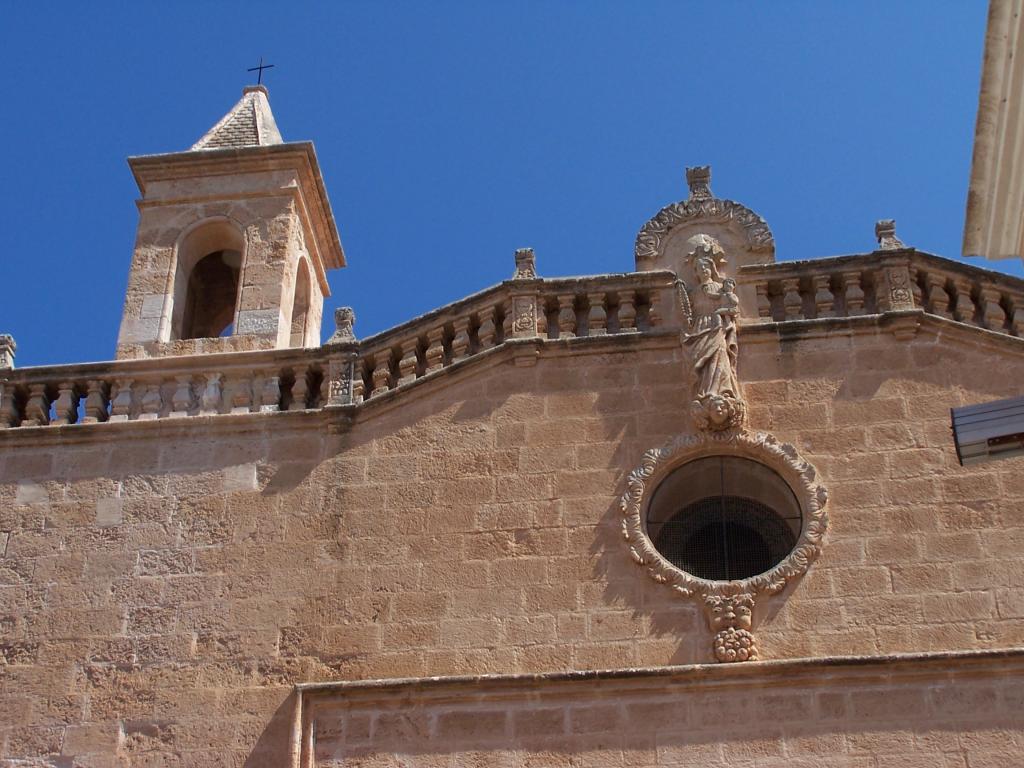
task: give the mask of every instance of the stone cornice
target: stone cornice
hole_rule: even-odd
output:
[[[145,198],[147,184],[156,181],[192,178],[200,176],[236,175],[274,170],[290,170],[298,172],[302,189],[299,197],[303,218],[313,234],[312,245],[317,248],[326,270],[344,267],[346,262],[337,227],[313,144],[307,141],[263,146],[194,151],[129,157],[128,162],[140,190]]]
[[[745,277],[762,276],[779,277],[793,275],[809,276],[818,273],[893,263],[904,262],[961,274],[966,277],[1024,292],[1024,279],[1001,272],[970,264],[911,248],[895,250],[880,250],[864,253],[838,255],[801,260],[779,261],[771,263],[746,265],[739,268],[738,272],[741,280]]]
[[[900,681],[1024,675],[1024,648],[1014,647],[1006,649],[916,653],[869,656],[841,656],[763,661],[744,664],[701,664],[524,674],[381,679],[298,684],[295,689],[304,700],[323,695],[344,695],[347,701],[358,699],[364,703],[378,698],[393,702],[396,692],[414,692],[440,698],[465,696],[469,693],[506,693],[510,695],[559,695],[581,685],[600,683],[603,695],[662,687],[680,688],[761,687],[827,686],[857,681],[894,684]]]

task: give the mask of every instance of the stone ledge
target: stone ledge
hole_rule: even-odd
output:
[[[456,676],[384,679],[296,684],[295,689],[301,697],[338,693],[347,695],[388,696],[400,691],[436,692],[441,695],[455,688],[480,692],[525,689],[547,684],[555,685],[594,682],[612,683],[602,691],[630,689],[650,682],[671,684],[675,690],[680,686],[764,685],[781,683],[786,686],[799,684],[826,685],[849,680],[894,682],[899,679],[956,676],[1024,675],[1024,647],[992,650],[913,653],[876,656],[844,656],[762,661],[739,664],[704,664],[524,674]]]

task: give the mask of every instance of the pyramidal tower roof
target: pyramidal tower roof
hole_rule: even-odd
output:
[[[281,144],[283,140],[270,107],[267,90],[263,85],[246,86],[240,101],[189,149],[193,151]]]

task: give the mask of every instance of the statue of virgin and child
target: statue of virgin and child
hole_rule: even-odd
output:
[[[706,234],[697,234],[687,241],[688,251],[687,258],[698,285],[689,286],[680,279],[676,284],[684,322],[683,341],[690,351],[694,375],[694,387],[691,413],[699,429],[719,431],[741,426],[745,416],[745,405],[742,398],[736,371],[737,355],[737,316],[739,309],[735,280],[723,277],[718,269],[725,264],[724,250],[716,239]]]

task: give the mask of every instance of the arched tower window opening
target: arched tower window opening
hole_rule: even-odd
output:
[[[232,335],[241,260],[241,255],[238,251],[222,250],[207,254],[196,264],[189,275],[184,312],[181,338],[185,339],[222,337]]]
[[[233,335],[244,250],[244,239],[240,231],[225,220],[215,220],[204,223],[187,234],[178,245],[169,331],[164,339],[189,339],[214,338]]]
[[[290,347],[304,347],[310,342],[307,338],[310,326],[311,287],[309,273],[305,260],[300,260],[297,271],[291,320]]]

